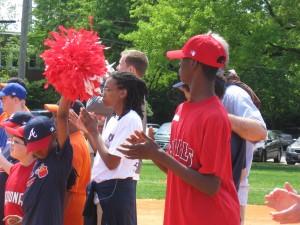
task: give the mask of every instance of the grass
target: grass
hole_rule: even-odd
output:
[[[165,197],[166,183],[166,174],[161,171],[152,161],[148,160],[143,160],[143,163],[141,172],[140,179],[137,184],[137,198],[140,199],[164,199]]]
[[[248,203],[251,204],[260,205],[264,204],[264,196],[274,189],[276,187],[284,187],[284,183],[287,181],[291,183],[296,190],[300,191],[299,166],[294,166],[281,164],[277,164],[270,162],[264,163],[253,163],[252,166],[249,179],[249,182],[251,186],[249,194]],[[165,199],[166,179],[166,175],[156,167],[157,166],[151,162],[153,161],[145,160],[144,159],[141,174],[141,179],[138,183],[137,188],[137,199]]]
[[[296,190],[300,190],[299,170],[299,166],[281,164],[277,164],[272,162],[267,162],[265,163],[252,163],[252,167],[251,169],[249,178],[250,190],[248,199],[248,203],[257,205],[264,204],[264,196],[274,189],[275,187],[279,187],[284,188],[284,184],[287,180]]]

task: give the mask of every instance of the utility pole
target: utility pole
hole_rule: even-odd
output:
[[[31,13],[32,2],[31,1],[33,0],[23,0],[22,14],[21,27],[21,31],[20,50],[19,62],[18,71],[18,77],[24,80],[25,79],[26,61],[27,44],[28,36],[27,38],[28,30],[29,12]]]

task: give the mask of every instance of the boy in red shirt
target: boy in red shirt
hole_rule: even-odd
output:
[[[22,205],[23,201],[23,195],[26,189],[26,184],[29,177],[31,173],[36,160],[31,153],[27,154],[26,151],[26,145],[25,140],[21,138],[13,135],[10,139],[10,155],[15,159],[20,161],[15,164],[10,162],[0,153],[0,164],[9,176],[6,182],[5,191],[5,195],[4,216],[15,215],[23,217]],[[20,111],[15,113],[6,121],[1,123],[0,126],[5,128],[9,127],[14,128],[24,126],[32,117],[31,113]],[[6,220],[6,218],[3,219]]]
[[[214,87],[216,75],[219,68],[223,68],[228,57],[227,43],[218,35],[212,34],[194,36],[188,40],[181,50],[167,52],[167,57],[174,59],[181,59],[179,74],[181,81],[190,86],[190,100],[179,105],[172,122],[170,143],[167,153],[160,149],[154,141],[141,132],[136,132],[136,136],[131,136],[131,145],[122,145],[126,150],[118,149],[130,158],[138,158],[151,159],[164,171],[168,174],[167,181],[166,200],[164,220],[164,225],[172,225],[176,224],[185,225],[236,225],[240,224],[239,203],[232,177],[231,165],[230,142],[231,128],[226,111],[215,93]]]

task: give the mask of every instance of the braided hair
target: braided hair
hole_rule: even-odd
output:
[[[111,73],[113,74],[109,77],[115,80],[119,89],[126,89],[127,91],[127,97],[126,97],[123,111],[119,117],[119,120],[131,110],[133,110],[143,119],[143,115],[142,106],[145,102],[145,98],[147,97],[148,91],[148,90],[144,81],[140,78],[136,76],[129,72],[124,72],[118,71],[113,73]]]

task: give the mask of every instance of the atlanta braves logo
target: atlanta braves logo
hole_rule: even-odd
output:
[[[35,128],[32,128],[29,134],[28,140],[30,140],[32,137],[37,138],[37,135],[34,129]]]
[[[43,163],[35,172],[35,174],[37,174],[39,178],[42,178],[48,175],[48,167]]]

